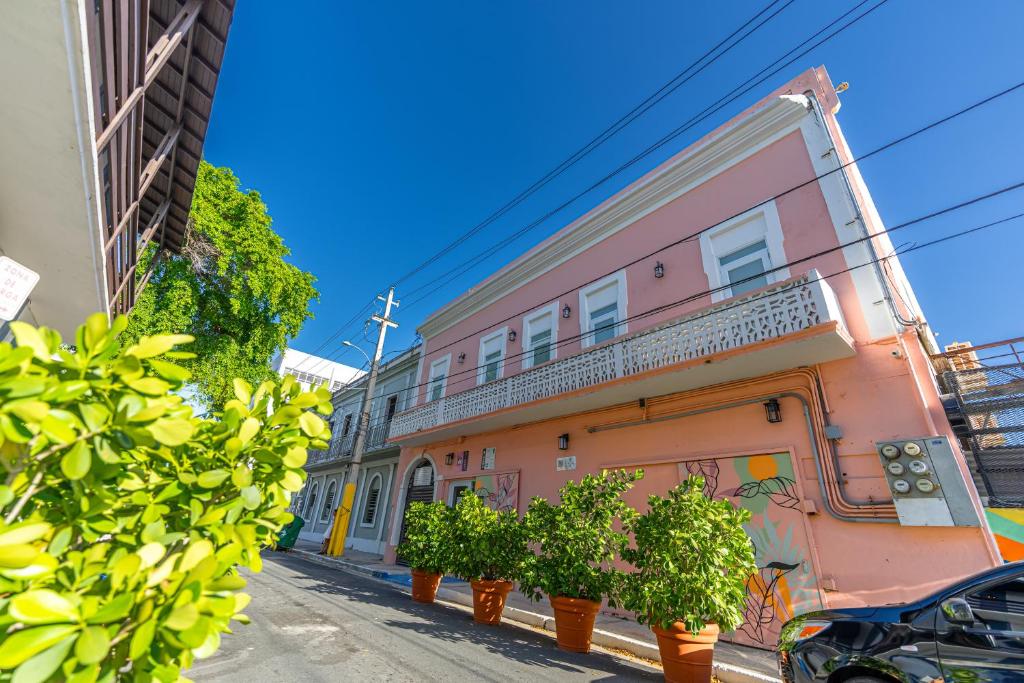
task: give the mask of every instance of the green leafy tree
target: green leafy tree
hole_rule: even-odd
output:
[[[185,244],[180,255],[166,255],[159,259],[131,314],[127,334],[128,338],[185,331],[196,337],[192,349],[197,355],[181,364],[192,372],[192,388],[201,400],[218,407],[232,398],[232,378],[242,378],[254,386],[271,378],[270,361],[311,315],[308,304],[319,296],[313,285],[314,277],[284,260],[291,253],[272,228],[267,208],[257,190],[241,191],[239,179],[227,168],[218,168],[204,161],[199,166]],[[152,253],[148,253],[138,272],[144,272]]]
[[[613,565],[628,544],[628,537],[616,527],[618,522],[628,523],[636,513],[621,497],[644,475],[642,469],[632,473],[620,469],[599,475],[587,475],[579,482],[568,481],[560,490],[560,505],[552,505],[542,498],[533,498],[523,520],[537,556],[529,560],[520,582],[520,588],[530,599],[539,600],[542,592],[555,597],[579,598],[596,601],[606,598],[613,608],[617,603],[625,575]]]
[[[463,493],[452,512],[446,544],[448,571],[459,577],[470,581],[479,579],[513,581],[518,580],[529,554],[525,527],[514,510],[496,511],[486,506],[477,494],[468,490]]]
[[[143,337],[123,350],[118,337],[128,322],[121,316],[109,327],[105,314],[95,314],[78,330],[74,352],[62,346],[58,332],[17,322],[10,324],[18,346],[0,342],[0,459],[7,476],[0,488],[0,680],[21,683],[61,680],[73,683],[179,680],[180,670],[215,651],[231,620],[245,623],[246,583],[235,568],[261,569],[260,550],[292,516],[287,510],[290,494],[302,488],[307,447],[324,447],[325,422],[309,410],[330,411],[328,392],[303,393],[291,378],[262,384],[254,393],[244,380],[234,382],[234,395],[215,419],[198,419],[177,393],[190,374],[180,363],[193,360],[191,354],[173,348],[192,339],[185,335]]]
[[[743,623],[747,581],[757,570],[753,545],[743,526],[752,514],[726,500],[712,500],[703,494],[704,478],[691,475],[686,481],[670,491],[668,497],[650,496],[646,514],[631,517],[625,527],[634,534],[635,546],[623,551],[623,558],[635,566],[635,571],[627,578],[623,605],[635,613],[639,623],[648,622],[667,630],[677,620],[695,635],[707,624],[716,623],[722,630],[731,631]]]
[[[397,551],[399,557],[413,568],[430,573],[443,574],[449,571],[447,556],[449,545],[447,537],[449,533],[452,512],[442,501],[426,503],[416,501],[411,503],[405,513],[404,521],[405,527],[404,538]]]

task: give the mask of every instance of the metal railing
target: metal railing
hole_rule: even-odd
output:
[[[1024,347],[1024,337],[1011,340],[976,346],[963,346],[933,357],[942,387],[950,395],[944,398],[947,415],[963,447],[980,495],[989,507],[1024,507]]]
[[[777,338],[832,321],[842,323],[841,309],[829,285],[813,270],[806,275],[789,280],[746,297],[732,299],[616,341],[587,349],[568,357],[423,404],[395,416],[391,424],[390,438],[394,439],[405,435],[585,388]]]
[[[347,435],[330,440],[328,449],[319,451],[309,450],[306,467],[316,466],[338,461],[348,460],[352,457],[356,433],[354,429]],[[387,420],[374,425],[370,425],[367,432],[367,437],[364,444],[364,454],[369,453],[386,447],[390,424]]]

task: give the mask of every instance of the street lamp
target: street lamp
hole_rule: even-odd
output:
[[[366,361],[367,365],[371,365],[372,361],[366,352],[351,342],[346,340],[342,342],[343,345],[354,349],[362,353]]]

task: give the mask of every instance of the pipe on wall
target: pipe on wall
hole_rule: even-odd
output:
[[[820,380],[814,370],[802,368],[779,375],[727,385],[731,387],[762,384],[768,381],[790,378],[800,378],[808,381],[811,386],[786,386],[754,395],[749,398],[710,405],[691,410],[649,417],[644,419],[600,425],[588,428],[589,432],[595,432],[641,425],[688,417],[762,402],[771,398],[793,398],[800,401],[803,409],[809,440],[818,477],[819,490],[827,512],[836,519],[853,522],[898,523],[892,501],[856,501],[849,497],[842,478],[838,452],[834,442],[824,437],[824,426],[828,423],[820,408],[820,397],[814,389],[821,390]],[[828,458],[824,457],[824,451],[828,452]],[[669,399],[664,397],[658,403]]]

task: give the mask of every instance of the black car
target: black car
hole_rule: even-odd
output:
[[[779,671],[785,683],[887,683],[896,681],[911,683],[1024,683],[1024,560],[979,573],[915,602],[885,606],[828,610],[805,614],[786,622],[781,632],[778,650]]]

